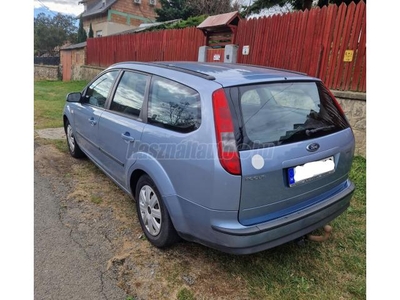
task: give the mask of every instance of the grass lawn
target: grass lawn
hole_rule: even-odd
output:
[[[366,299],[366,159],[358,155],[354,160],[350,176],[351,180],[355,183],[356,189],[349,209],[331,223],[333,229],[331,238],[323,243],[306,241],[305,245],[301,246],[295,243],[289,243],[257,254],[245,256],[233,256],[209,249],[204,250],[207,261],[215,263],[219,269],[229,273],[231,277],[245,282],[246,292],[251,298],[260,299]],[[76,82],[43,81],[36,82],[34,87],[35,93],[35,129],[54,127],[62,127],[62,111],[65,101],[65,97],[68,92],[79,91],[85,86],[86,82],[82,81]],[[178,299],[194,299],[198,296],[195,287],[186,287],[178,292]],[[173,276],[173,269],[164,276]],[[243,295],[243,291],[238,291],[237,295]],[[197,268],[202,268],[201,263]],[[235,285],[230,288],[235,289]]]
[[[232,259],[224,255],[216,254],[214,258],[235,276],[239,276],[245,279],[250,293],[255,299],[366,299],[366,160],[358,155],[354,160],[350,176],[356,187],[349,209],[330,224],[333,228],[333,237],[322,243],[312,242],[307,241],[304,247],[294,243],[290,243],[254,255],[239,257],[232,264]]]
[[[62,127],[62,113],[65,102],[66,96],[69,92],[81,91],[87,83],[86,81],[72,81],[68,82],[56,81],[35,81],[34,86],[34,113],[35,129]]]

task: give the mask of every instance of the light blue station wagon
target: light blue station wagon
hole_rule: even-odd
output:
[[[87,156],[121,188],[135,199],[139,222],[148,240],[157,247],[168,247],[181,238],[203,244],[228,253],[247,254],[264,250],[300,238],[336,218],[349,206],[354,187],[348,176],[353,159],[355,143],[353,133],[343,112],[335,98],[319,79],[291,71],[237,64],[182,62],[157,62],[153,63],[123,62],[111,66],[98,75],[83,91],[68,94],[63,116],[70,154],[76,158]]]

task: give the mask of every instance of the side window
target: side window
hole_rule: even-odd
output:
[[[200,96],[195,90],[176,82],[163,78],[156,77],[152,83],[149,97],[148,112],[148,123],[180,132],[190,132],[199,128],[201,121],[201,107]]]
[[[131,115],[135,117],[139,117],[142,106],[144,99],[146,84],[148,76],[142,74],[130,72],[125,72],[122,77],[119,83],[117,88],[110,108],[111,110],[126,114]]]
[[[106,100],[115,80],[117,76],[119,71],[115,70],[104,74],[93,82],[86,91],[85,96],[86,102],[92,105],[104,108]]]

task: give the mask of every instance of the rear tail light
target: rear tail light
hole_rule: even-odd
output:
[[[225,93],[223,89],[219,89],[213,93],[213,105],[215,126],[217,143],[219,160],[222,166],[225,170],[231,174],[236,175],[240,175],[241,171],[240,160],[235,138],[234,129],[232,118],[227,99]]]

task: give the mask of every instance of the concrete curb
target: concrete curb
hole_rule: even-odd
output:
[[[66,136],[65,135],[64,128],[62,127],[58,128],[49,128],[45,129],[35,130],[35,132],[39,137],[47,139],[65,139]]]

